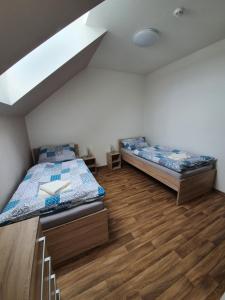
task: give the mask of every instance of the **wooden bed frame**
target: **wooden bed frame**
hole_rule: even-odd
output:
[[[109,237],[108,230],[108,210],[105,208],[97,212],[80,218],[73,221],[62,224],[58,226],[43,230],[43,232],[46,237],[48,251],[52,258],[53,266],[56,268],[63,264],[67,260],[71,259],[84,252],[102,244],[108,241]],[[40,148],[36,148],[38,149],[33,149],[32,153],[34,164],[38,161],[39,152]],[[78,144],[74,144],[74,150],[77,158],[79,156],[79,149]]]
[[[212,190],[215,180],[216,172],[215,168],[196,174],[194,174],[185,178],[180,179],[172,175],[167,173],[160,169],[149,164],[145,160],[121,151],[122,145],[122,140],[125,140],[120,138],[119,143],[119,149],[121,154],[122,160],[132,165],[168,186],[177,192],[177,198],[176,202],[178,206],[183,203],[191,200],[197,197],[207,193]]]
[[[107,242],[109,238],[108,233],[108,212],[106,208],[102,210],[97,212],[83,217],[67,223],[42,231],[46,237],[47,244],[47,248],[52,258],[53,267],[57,268],[68,260],[75,257],[80,254],[95,247],[103,244]]]

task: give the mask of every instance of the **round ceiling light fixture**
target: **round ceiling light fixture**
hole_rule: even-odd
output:
[[[149,29],[144,29],[139,31],[134,34],[133,39],[134,44],[141,47],[146,47],[151,46],[155,44],[159,38],[159,34],[158,30],[157,30],[153,28],[147,28]]]

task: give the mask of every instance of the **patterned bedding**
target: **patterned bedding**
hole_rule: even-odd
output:
[[[150,161],[154,162],[163,166],[181,173],[185,171],[197,168],[207,165],[216,161],[214,157],[202,155],[197,155],[177,149],[173,149],[168,147],[164,147],[156,145],[156,146],[141,148],[143,149],[138,149],[132,150],[132,153],[140,157]]]
[[[135,138],[129,138],[121,140],[122,144],[125,149],[130,150],[140,149],[146,147],[150,146],[149,145],[145,140],[145,138],[143,137],[137,137]]]
[[[0,224],[4,224],[24,219],[33,216],[43,214],[47,214],[66,209],[90,202],[98,200],[104,196],[105,192],[103,188],[99,185],[87,167],[82,159],[77,159],[69,161],[57,163],[43,163],[33,166],[27,173],[22,183],[21,183],[11,199],[5,207],[0,215]],[[40,196],[40,192],[39,189],[40,185],[55,180],[69,180],[71,183],[68,188],[52,196],[48,195],[47,197]]]
[[[40,148],[39,159],[38,163],[49,162],[53,163],[57,162],[61,162],[75,159],[74,146],[75,145],[69,144],[64,144],[66,145],[50,146],[43,146]]]

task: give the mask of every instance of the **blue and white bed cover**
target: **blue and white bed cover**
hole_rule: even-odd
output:
[[[173,149],[173,148],[156,145],[156,146],[147,147],[139,149],[131,150],[134,154],[140,157],[158,164],[173,170],[181,173],[188,170],[194,169],[208,165],[215,162],[217,160],[213,157],[204,155],[198,155],[177,149]]]
[[[24,179],[0,215],[0,224],[6,224],[42,214],[47,214],[77,206],[103,198],[105,192],[103,188],[99,185],[82,159],[76,159],[70,161],[55,163],[41,163],[34,166],[28,171]],[[70,188],[64,192],[59,193],[45,198],[39,196],[39,189],[40,185],[55,180],[69,180],[71,183]]]

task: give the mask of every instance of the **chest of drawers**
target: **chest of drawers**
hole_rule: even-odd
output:
[[[60,300],[60,292],[57,288],[56,283],[56,278],[53,272],[51,262],[51,258],[48,254],[46,246],[46,238],[43,236],[38,217],[34,218],[6,226],[0,228],[0,299],[5,300]]]

